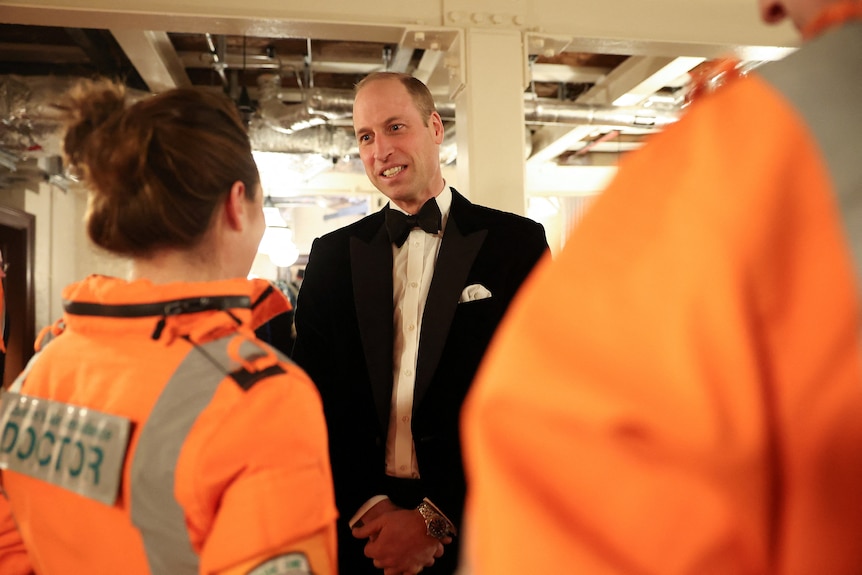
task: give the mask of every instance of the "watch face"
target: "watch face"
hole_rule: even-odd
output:
[[[428,524],[428,533],[432,536],[439,539],[447,536],[448,532],[448,526],[446,520],[442,518],[436,517],[432,518]]]

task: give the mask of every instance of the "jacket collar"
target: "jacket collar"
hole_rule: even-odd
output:
[[[207,282],[179,282],[167,284],[154,284],[147,280],[128,281],[107,276],[91,275],[83,281],[70,285],[63,291],[65,324],[72,329],[96,330],[103,326],[106,330],[118,320],[123,321],[124,328],[132,329],[136,326],[148,326],[154,339],[159,339],[166,328],[174,335],[188,335],[199,330],[202,314],[208,314],[207,321],[225,325],[213,331],[221,331],[229,326],[233,329],[243,326],[255,329],[276,315],[290,309],[290,301],[267,280],[236,279]]]

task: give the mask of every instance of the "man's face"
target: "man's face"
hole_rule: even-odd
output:
[[[361,156],[367,176],[374,186],[404,210],[413,213],[429,198],[438,194],[444,185],[439,162],[439,146],[443,138],[443,126],[439,115],[435,112],[427,119],[423,118],[404,85],[398,79],[380,79],[365,85],[356,95],[354,103],[354,126]]]

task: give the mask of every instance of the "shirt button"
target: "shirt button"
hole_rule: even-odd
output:
[[[407,466],[405,465],[401,465],[400,468],[401,471],[405,471],[407,470]]]
[[[403,416],[402,419],[403,422],[406,423],[410,420],[409,416]]]
[[[412,375],[412,371],[408,369],[409,370],[405,370],[404,374],[409,377],[410,376]]]
[[[416,247],[420,246],[420,242],[417,241],[412,244]]]
[[[416,282],[411,282],[410,286],[414,288],[416,288],[418,285],[418,283]]]
[[[415,326],[414,324],[410,324],[408,327],[408,330],[411,331],[415,330]]]

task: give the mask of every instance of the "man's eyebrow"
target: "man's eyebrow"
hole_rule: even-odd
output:
[[[392,116],[383,120],[382,124],[387,126],[396,123],[403,123],[404,119],[400,116]],[[373,131],[370,127],[361,126],[363,127],[356,128],[354,131],[357,136],[361,134],[367,133]]]

